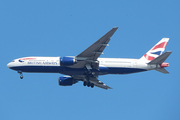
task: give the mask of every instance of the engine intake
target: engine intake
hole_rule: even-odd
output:
[[[66,77],[59,77],[58,81],[60,86],[71,86],[77,82],[77,81],[72,78],[73,77],[68,77],[64,76]]]
[[[61,57],[60,60],[60,65],[63,66],[69,66],[73,65],[77,62],[75,58],[76,57]]]

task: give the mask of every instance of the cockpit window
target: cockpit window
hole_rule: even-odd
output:
[[[16,62],[14,60],[11,62]]]

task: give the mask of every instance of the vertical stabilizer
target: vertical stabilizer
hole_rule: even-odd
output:
[[[139,59],[143,61],[146,63],[148,63],[159,56],[163,53],[169,40],[169,38],[163,38],[154,46],[144,55]]]

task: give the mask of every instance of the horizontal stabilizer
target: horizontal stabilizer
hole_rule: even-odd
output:
[[[162,73],[169,74],[169,73],[166,69],[162,68],[157,68],[159,69],[154,69]]]
[[[164,62],[172,52],[173,51],[168,51],[166,52],[154,59],[150,62],[147,64],[160,64]]]

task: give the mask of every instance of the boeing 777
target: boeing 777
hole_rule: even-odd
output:
[[[119,27],[114,27],[102,37],[89,47],[77,56],[54,57],[25,57],[16,59],[11,62],[7,64],[7,67],[20,73],[20,77],[22,80],[23,76],[22,73],[24,72],[45,73],[58,73],[63,74],[68,76],[59,77],[58,81],[60,86],[71,86],[79,81],[82,81],[84,86],[87,86],[92,88],[95,86],[105,89],[110,89],[112,88],[108,86],[99,80],[98,81],[98,76],[100,75],[115,74],[127,74],[140,72],[152,70],[156,70],[162,73],[168,73],[168,71],[164,68],[169,66],[169,63],[164,62],[172,52],[170,51],[163,53],[169,40],[169,38],[163,38],[145,54],[139,59],[114,58],[99,58],[100,55],[103,54],[103,50],[107,47],[110,40],[110,39],[115,32],[118,28]]]

